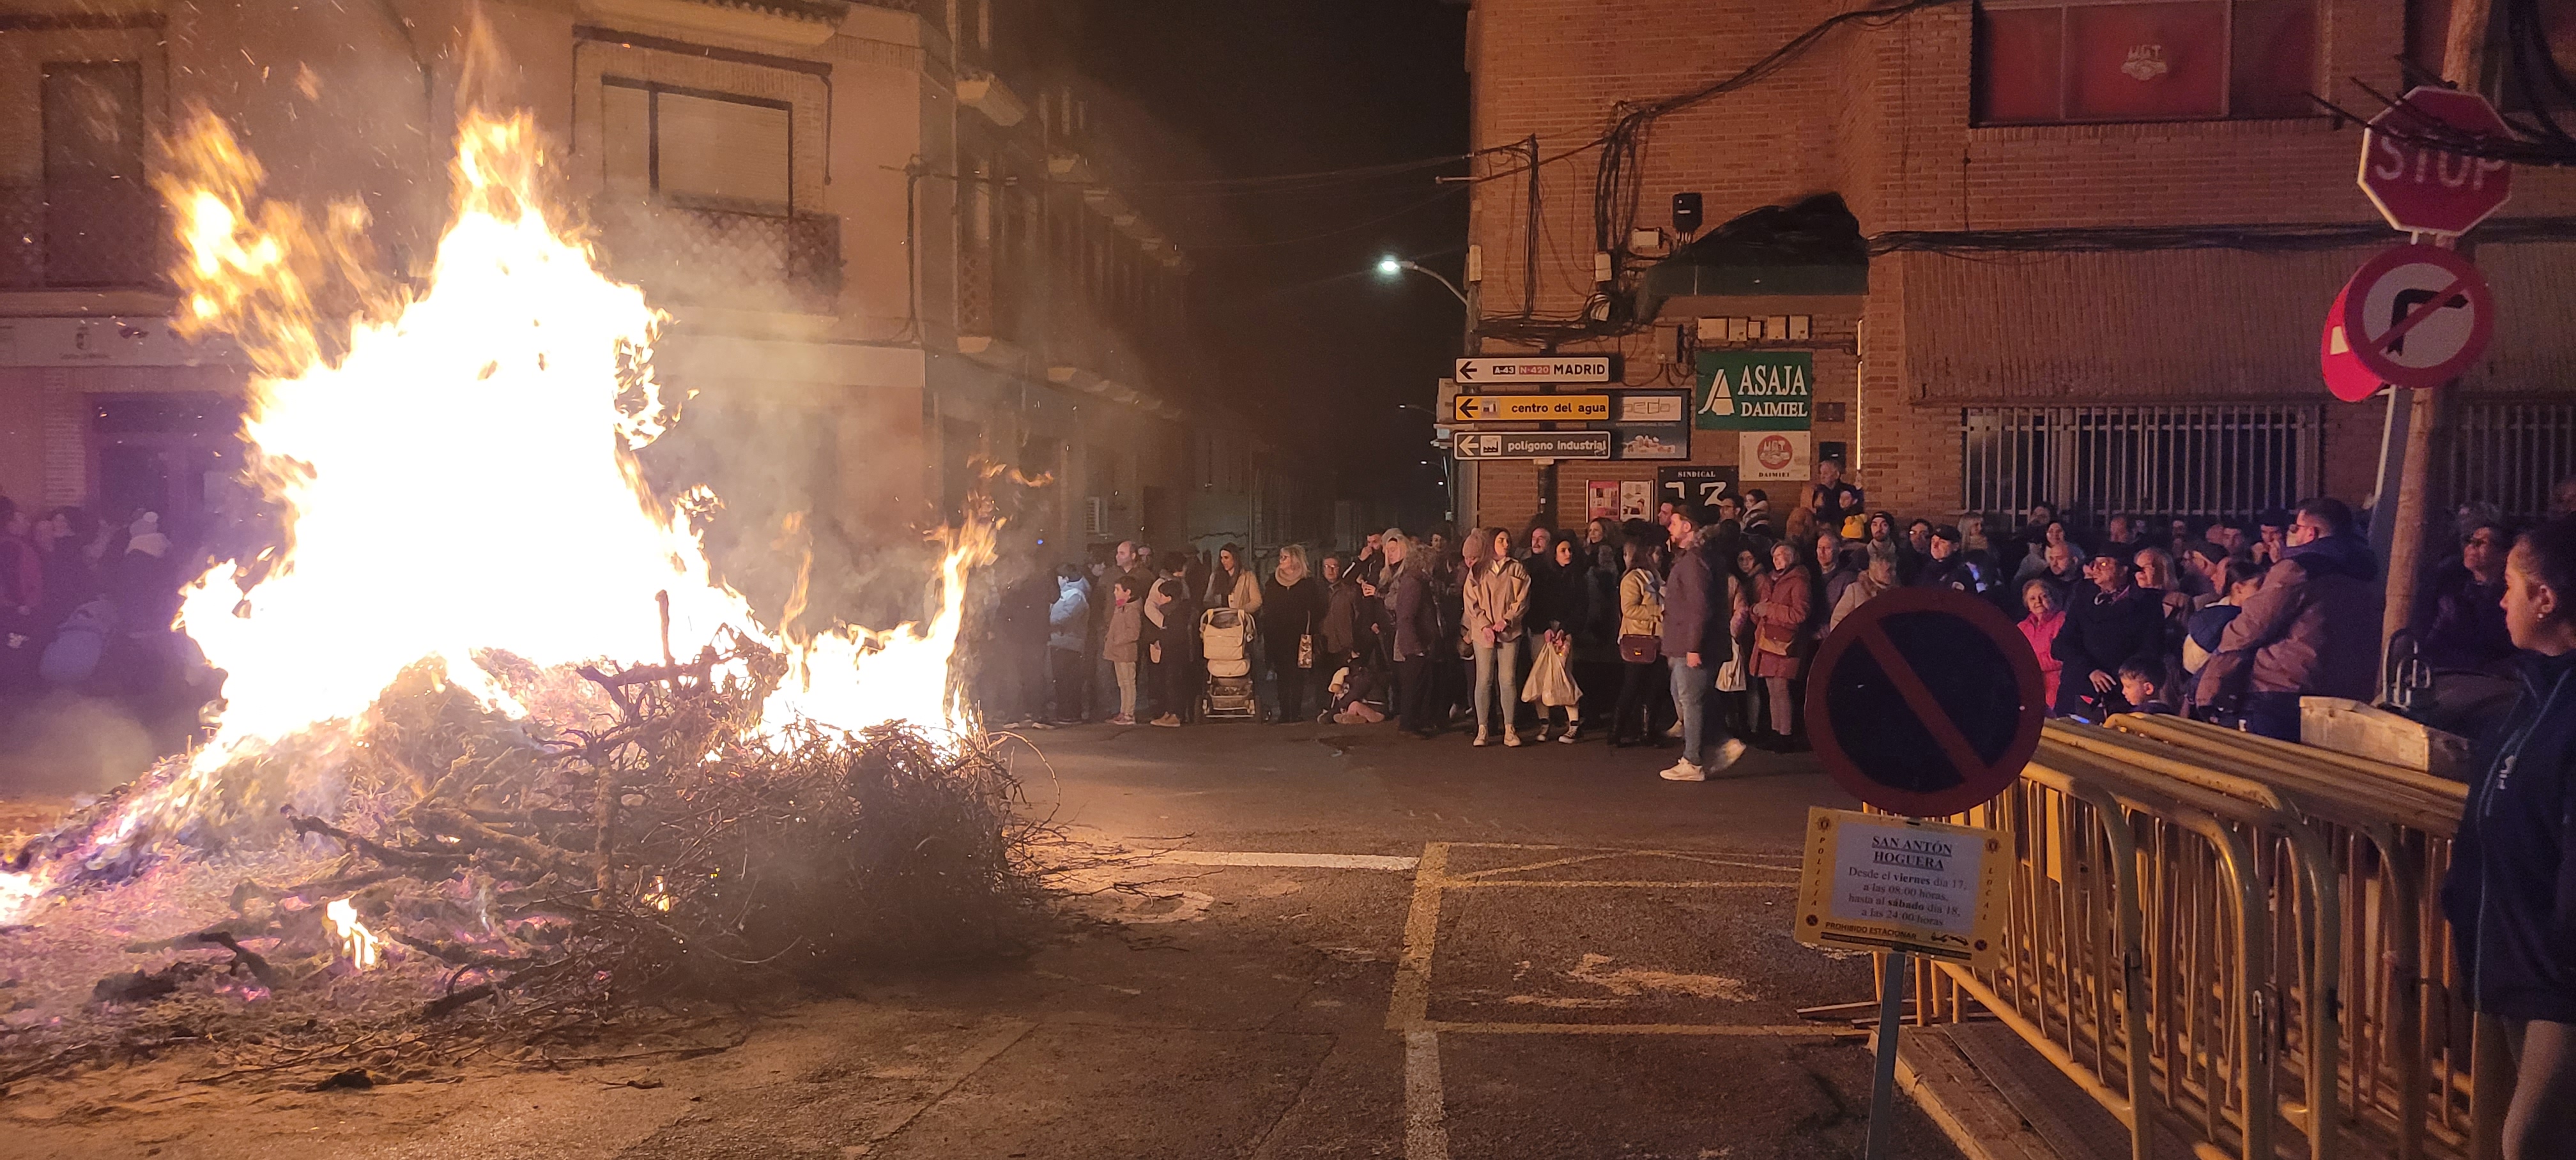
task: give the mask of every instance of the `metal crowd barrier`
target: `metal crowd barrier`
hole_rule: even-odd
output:
[[[2153,1133],[2179,1133],[2199,1157],[2272,1160],[2278,1128],[2287,1152],[2324,1160],[2350,1155],[2485,1157],[2489,1108],[2473,1103],[2473,1027],[2455,982],[2447,931],[2435,899],[2466,788],[2419,772],[2168,717],[2119,717],[2107,728],[2052,722],[2017,786],[1956,821],[2008,831],[2016,856],[2003,960],[1990,971],[1943,963],[1917,968],[1917,1022],[1957,1021],[1990,1011],[2106,1108],[2130,1131],[2132,1160],[2148,1160]]]

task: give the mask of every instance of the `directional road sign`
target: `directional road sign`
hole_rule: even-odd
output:
[[[1460,432],[1454,439],[1453,451],[1458,459],[1609,459],[1611,452],[1611,432],[1604,430],[1531,432]]]
[[[2473,366],[2492,336],[2494,308],[2491,292],[2477,269],[2453,251],[2427,244],[2393,247],[2367,261],[2339,295],[2323,341],[2323,365],[2330,388],[2348,400],[2368,397],[2368,391],[2355,395],[2364,376],[2404,387],[2429,388],[2441,385]]]
[[[2013,783],[2036,750],[2046,709],[2039,663],[2025,637],[1990,603],[1954,589],[1905,588],[1889,591],[1860,606],[1827,636],[1811,662],[1806,717],[1820,762],[1840,787],[1865,802],[1894,813],[1923,818],[1954,814],[1986,802]]]
[[[2455,235],[2468,231],[2510,199],[2512,173],[2507,162],[2454,152],[2433,143],[2443,137],[2479,137],[2510,141],[2510,127],[2481,95],[2434,86],[2419,86],[2370,121],[2363,137],[2358,183],[2394,228],[2410,232]]]
[[[1460,423],[1548,421],[1567,422],[1595,422],[1609,420],[1611,413],[1611,395],[1597,394],[1461,394],[1456,397],[1452,412],[1453,421]]]
[[[1500,356],[1496,357],[1466,357],[1455,360],[1455,380],[1464,385],[1485,385],[1497,383],[1572,382],[1583,383],[1603,383],[1616,381],[1614,359],[1610,356]]]

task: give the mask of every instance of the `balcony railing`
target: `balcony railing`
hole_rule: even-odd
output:
[[[169,248],[168,227],[156,197],[136,183],[110,183],[97,189],[78,191],[57,189],[49,200],[44,185],[0,185],[0,289],[158,288],[164,284]]]
[[[663,301],[824,314],[836,313],[842,278],[838,217],[829,215],[766,215],[677,207],[670,204],[624,204],[600,206],[601,250],[612,272],[643,287],[653,297]]]

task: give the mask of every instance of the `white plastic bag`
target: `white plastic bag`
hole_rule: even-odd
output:
[[[1552,644],[1542,639],[1537,642],[1532,667],[1521,694],[1523,701],[1547,707],[1565,707],[1578,705],[1581,691],[1572,678],[1567,663],[1567,650],[1565,646]]]

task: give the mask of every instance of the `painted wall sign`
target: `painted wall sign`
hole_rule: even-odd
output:
[[[1694,397],[1694,425],[1701,430],[1772,431],[1806,431],[1811,427],[1814,375],[1811,351],[1702,351],[1697,358],[1698,379]]]

